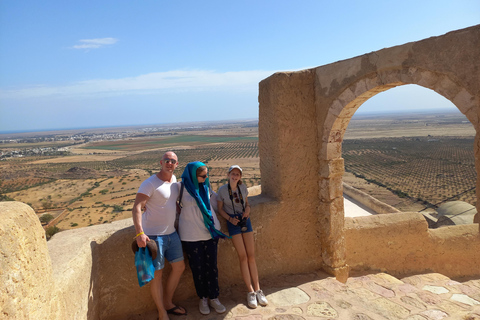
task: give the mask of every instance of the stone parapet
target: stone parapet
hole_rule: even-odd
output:
[[[421,213],[398,213],[349,218],[345,218],[345,231],[347,264],[354,270],[382,271],[398,276],[403,276],[411,274],[429,272],[438,272],[450,277],[457,277],[476,276],[480,275],[480,237],[477,224],[453,226],[444,227],[439,229],[428,229],[428,224]]]

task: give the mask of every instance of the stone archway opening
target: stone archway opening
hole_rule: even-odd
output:
[[[342,155],[345,166],[345,172],[343,177],[345,205],[344,212],[346,217],[379,213],[410,212],[423,212],[431,227],[437,227],[436,221],[438,217],[436,209],[443,204],[453,201],[461,201],[476,206],[476,175],[473,145],[475,134],[473,126],[454,104],[433,91],[414,85],[405,85],[390,89],[371,98],[360,106],[347,127],[342,145]],[[352,201],[363,206],[366,210],[357,209],[351,205]],[[425,108],[436,108],[432,111]]]
[[[449,100],[464,114],[474,127],[478,127],[477,109],[478,99],[465,88],[460,85],[449,75],[440,72],[412,67],[403,67],[395,70],[388,69],[379,70],[375,73],[367,73],[351,82],[330,99],[327,109],[323,116],[322,126],[318,127],[319,145],[319,158],[324,160],[324,167],[337,167],[341,163],[343,168],[344,160],[342,156],[342,144],[345,133],[352,117],[362,104],[377,94],[402,85],[415,84],[432,90]],[[324,256],[331,256],[335,258],[334,262],[327,261],[325,269],[335,274],[342,274],[340,265],[346,261],[346,256],[340,249],[339,242],[344,240],[344,204],[343,193],[337,192],[343,189],[342,173],[338,169],[334,171],[325,171],[326,175],[320,175],[319,191],[321,206],[318,214],[325,220],[321,222],[329,227],[325,228],[327,246],[321,249]],[[323,97],[316,98],[317,112],[321,110],[318,106],[327,104]],[[474,153],[478,154],[478,135],[475,134]],[[321,77],[319,70],[316,71],[320,82],[325,81]],[[477,222],[478,214],[472,219]],[[328,240],[336,237],[335,241]],[[480,183],[476,178],[476,184]]]

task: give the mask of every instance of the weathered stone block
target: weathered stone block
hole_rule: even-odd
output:
[[[330,178],[338,176],[343,176],[344,170],[344,161],[343,157],[338,159],[328,160],[328,161],[321,159],[319,159],[319,167],[320,165],[319,177],[324,178]]]
[[[342,176],[338,175],[329,178],[324,178],[320,179],[319,184],[319,196],[322,201],[331,201],[337,198],[342,197],[343,193],[343,185]]]
[[[58,318],[58,302],[55,298],[55,288],[52,275],[52,266],[46,243],[45,232],[41,225],[39,220],[32,208],[25,204],[11,201],[13,202],[0,202],[0,211],[2,219],[0,226],[0,280],[0,313],[3,319],[14,319],[18,320],[25,319],[47,319]]]

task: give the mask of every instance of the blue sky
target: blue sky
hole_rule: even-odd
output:
[[[443,34],[480,23],[480,0],[333,1],[268,1],[256,0],[235,1],[87,0],[81,1],[47,0],[0,0],[0,131],[115,126],[177,122],[258,118],[258,82],[278,71],[298,70],[319,66],[384,48]],[[377,95],[360,107],[358,113],[383,109],[387,103],[391,109],[413,110],[431,108],[453,108],[452,104],[434,92],[414,86],[403,86]]]

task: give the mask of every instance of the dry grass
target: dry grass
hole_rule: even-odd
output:
[[[149,173],[143,170],[134,169],[128,171],[127,174],[108,178],[80,180],[58,180],[54,183],[17,192],[9,193],[8,195],[18,201],[29,203],[38,212],[43,212],[44,203],[50,201],[57,207],[67,208],[63,213],[63,217],[57,225],[60,229],[69,229],[73,227],[83,227],[95,224],[104,223],[131,217],[131,210],[135,197],[136,192],[141,182],[149,176]],[[116,211],[114,210],[115,206],[122,207],[124,210]],[[52,215],[56,216],[59,214],[58,210]]]
[[[116,159],[123,158],[130,153],[111,152],[113,153],[101,154],[87,154],[77,155],[62,157],[48,159],[38,160],[30,162],[32,164],[61,163],[87,162],[100,161],[110,161]]]

